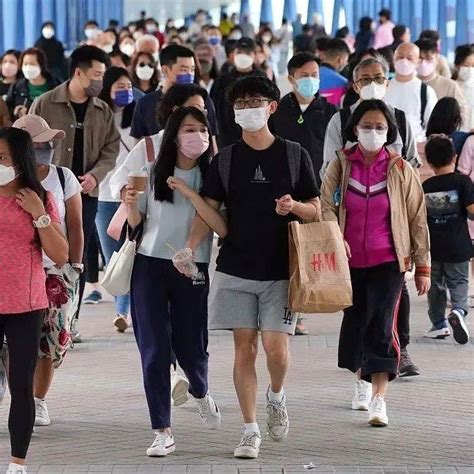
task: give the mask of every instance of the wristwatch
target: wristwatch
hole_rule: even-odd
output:
[[[46,214],[41,216],[36,220],[33,220],[33,225],[35,228],[42,229],[47,228],[51,223],[51,219],[49,215]]]
[[[82,273],[84,270],[84,264],[80,263],[71,263],[71,267],[74,269],[79,271],[79,273]]]

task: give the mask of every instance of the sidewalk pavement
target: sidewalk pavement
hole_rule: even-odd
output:
[[[254,461],[236,461],[231,455],[241,436],[242,424],[232,380],[233,347],[231,334],[227,332],[211,332],[209,343],[211,392],[219,404],[223,415],[223,426],[220,432],[205,431],[192,400],[172,412],[177,451],[165,458],[146,458],[145,451],[155,437],[150,429],[142,383],[138,354],[131,329],[124,334],[117,334],[112,328],[113,308],[110,300],[97,306],[85,306],[79,326],[85,342],[72,349],[58,372],[47,401],[52,421],[51,426],[36,428],[29,454],[29,472],[45,474],[68,473],[170,473],[223,474],[336,472],[341,473],[401,473],[474,474],[473,409],[474,394],[473,371],[473,344],[457,346],[451,338],[443,341],[426,340],[421,336],[429,326],[425,300],[413,295],[411,355],[422,371],[419,377],[399,379],[390,384],[387,401],[390,426],[384,429],[369,427],[366,413],[349,410],[353,394],[353,378],[349,373],[337,368],[337,346],[341,315],[311,315],[305,320],[311,335],[291,338],[292,368],[286,387],[291,425],[288,440],[278,444],[264,439],[260,457]],[[8,394],[0,411],[0,473],[8,461],[9,447],[7,425],[9,399]],[[261,349],[258,362],[259,389],[258,420],[262,428],[265,423],[265,393],[268,381],[263,353]],[[305,469],[312,462],[315,469]]]

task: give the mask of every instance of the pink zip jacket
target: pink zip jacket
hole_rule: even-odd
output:
[[[354,152],[347,157],[352,165],[345,201],[347,213],[344,235],[352,254],[348,264],[353,268],[366,268],[384,263],[397,261],[397,257],[392,236],[390,212],[390,203],[387,188],[387,174],[390,158],[384,147],[378,154],[374,162],[369,166],[365,166],[363,156],[358,147],[355,147]]]

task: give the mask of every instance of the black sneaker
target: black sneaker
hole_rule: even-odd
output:
[[[415,376],[420,375],[419,368],[413,363],[407,350],[402,348],[400,356],[399,371],[399,376],[402,377]]]
[[[465,323],[463,314],[459,310],[455,309],[451,311],[448,317],[448,321],[452,329],[454,339],[457,343],[462,344],[466,344],[469,340],[469,332],[466,323]]]

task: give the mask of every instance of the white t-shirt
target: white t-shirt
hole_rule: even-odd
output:
[[[121,128],[120,124],[122,119],[122,111],[114,114],[115,123],[121,137],[119,153],[117,157],[115,167],[106,176],[99,186],[99,200],[107,202],[120,202],[119,198],[115,197],[112,191],[110,182],[112,176],[117,169],[121,167],[127,156],[136,143],[136,139],[130,136],[131,127]]]
[[[57,205],[61,222],[61,227],[65,235],[67,236],[67,229],[65,220],[66,214],[66,202],[75,195],[81,193],[82,188],[79,182],[70,169],[62,167],[65,180],[64,193],[63,192],[56,165],[50,165],[48,174],[44,180],[41,183],[44,189],[50,192],[54,195]],[[51,260],[43,253],[43,264],[44,268],[48,268],[54,266],[54,262]]]
[[[474,79],[469,82],[465,82],[458,79],[457,81],[465,97],[467,103],[468,109],[468,123],[464,125],[463,131],[469,132],[472,129],[474,129]]]
[[[147,156],[145,139],[142,139],[137,143],[125,157],[122,163],[113,170],[109,181],[111,194],[115,201],[119,201],[122,188],[128,184],[128,175],[130,171],[137,171],[141,170],[147,166]],[[154,153],[155,159],[158,154],[161,147],[164,131],[164,129],[157,134],[150,136],[152,140],[154,149]]]
[[[407,119],[409,122],[416,140],[422,142],[425,138],[425,129],[433,109],[437,102],[437,97],[435,91],[429,86],[427,86],[427,100],[424,115],[424,126],[422,126],[421,119],[421,87],[422,81],[415,77],[407,82],[399,82],[395,77],[390,81],[383,101],[405,112]]]

